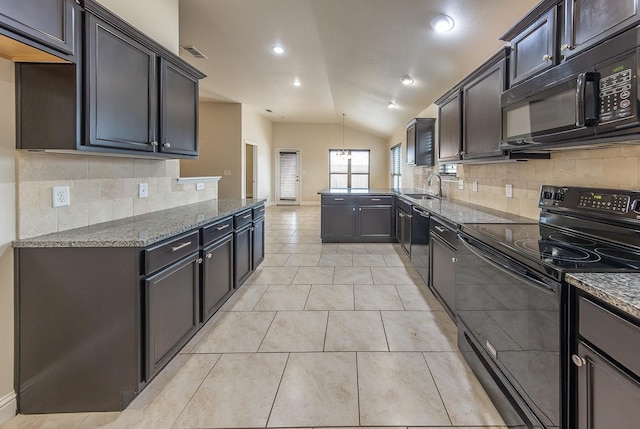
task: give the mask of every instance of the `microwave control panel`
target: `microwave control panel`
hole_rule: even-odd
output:
[[[600,110],[599,123],[604,124],[625,119],[634,116],[633,103],[636,98],[635,79],[634,73],[635,65],[634,57],[628,57],[628,58],[598,69],[600,73],[599,91],[600,103]]]

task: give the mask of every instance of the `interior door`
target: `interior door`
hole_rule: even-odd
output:
[[[276,202],[280,205],[300,205],[300,149],[277,149],[276,158],[277,162],[276,169]]]

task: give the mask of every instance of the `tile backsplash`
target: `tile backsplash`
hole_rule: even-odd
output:
[[[155,160],[131,158],[23,152],[19,150],[16,155],[18,238],[26,238],[75,228],[217,198],[218,182],[205,182],[205,189],[197,192],[195,183],[177,184],[180,171],[179,160]],[[52,208],[52,186],[69,186],[71,205],[64,207]],[[148,198],[138,198],[138,183],[148,183]]]
[[[618,144],[604,148],[573,150],[565,150],[552,153],[550,160],[532,160],[525,162],[510,162],[506,163],[458,165],[458,179],[463,179],[464,189],[459,191],[457,181],[443,181],[442,186],[445,197],[475,204],[535,219],[539,218],[538,198],[541,185],[578,186],[636,190],[640,189],[640,144]],[[415,188],[427,189],[426,178],[433,169],[427,168],[413,168]],[[513,198],[506,198],[505,186],[510,183],[513,187]],[[473,192],[473,181],[478,181],[478,192]]]

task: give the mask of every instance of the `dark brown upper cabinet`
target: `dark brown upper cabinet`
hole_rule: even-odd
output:
[[[77,48],[74,37],[76,26],[75,14],[81,13],[74,0],[3,0],[0,7],[0,37],[2,41],[0,49],[0,56],[17,61],[50,61],[45,52],[69,61],[73,61]]]
[[[462,159],[460,153],[462,150],[462,125],[461,121],[462,117],[462,94],[460,88],[456,88],[452,91],[441,100],[436,101],[439,107],[439,133],[438,158],[440,162],[456,162]]]
[[[435,138],[435,118],[416,118],[406,125],[407,161],[407,165],[426,166],[430,167],[434,165]]]
[[[621,0],[613,1],[591,0],[565,0],[565,25],[563,38],[560,43],[561,54],[566,59],[623,30],[637,24],[640,20],[638,8],[638,0]]]
[[[502,40],[509,41],[511,45],[510,66],[510,84],[515,85],[549,68],[558,63],[558,55],[556,55],[557,11],[557,6],[553,6],[532,22],[523,28],[517,26],[501,38]]]
[[[177,158],[193,158],[198,156],[198,80],[204,77],[202,73],[94,2],[84,0],[84,31],[76,31],[76,44],[84,46],[77,54],[78,64],[45,64],[19,63],[17,67],[17,84],[18,124],[17,149],[61,151],[84,151],[125,154],[131,156]]]

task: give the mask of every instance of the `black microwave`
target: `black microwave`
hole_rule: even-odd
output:
[[[638,113],[638,61],[640,57],[640,27],[636,27],[601,44],[567,61],[532,79],[504,92],[502,96],[502,149],[513,151],[552,148],[616,141],[640,139],[640,119]]]

